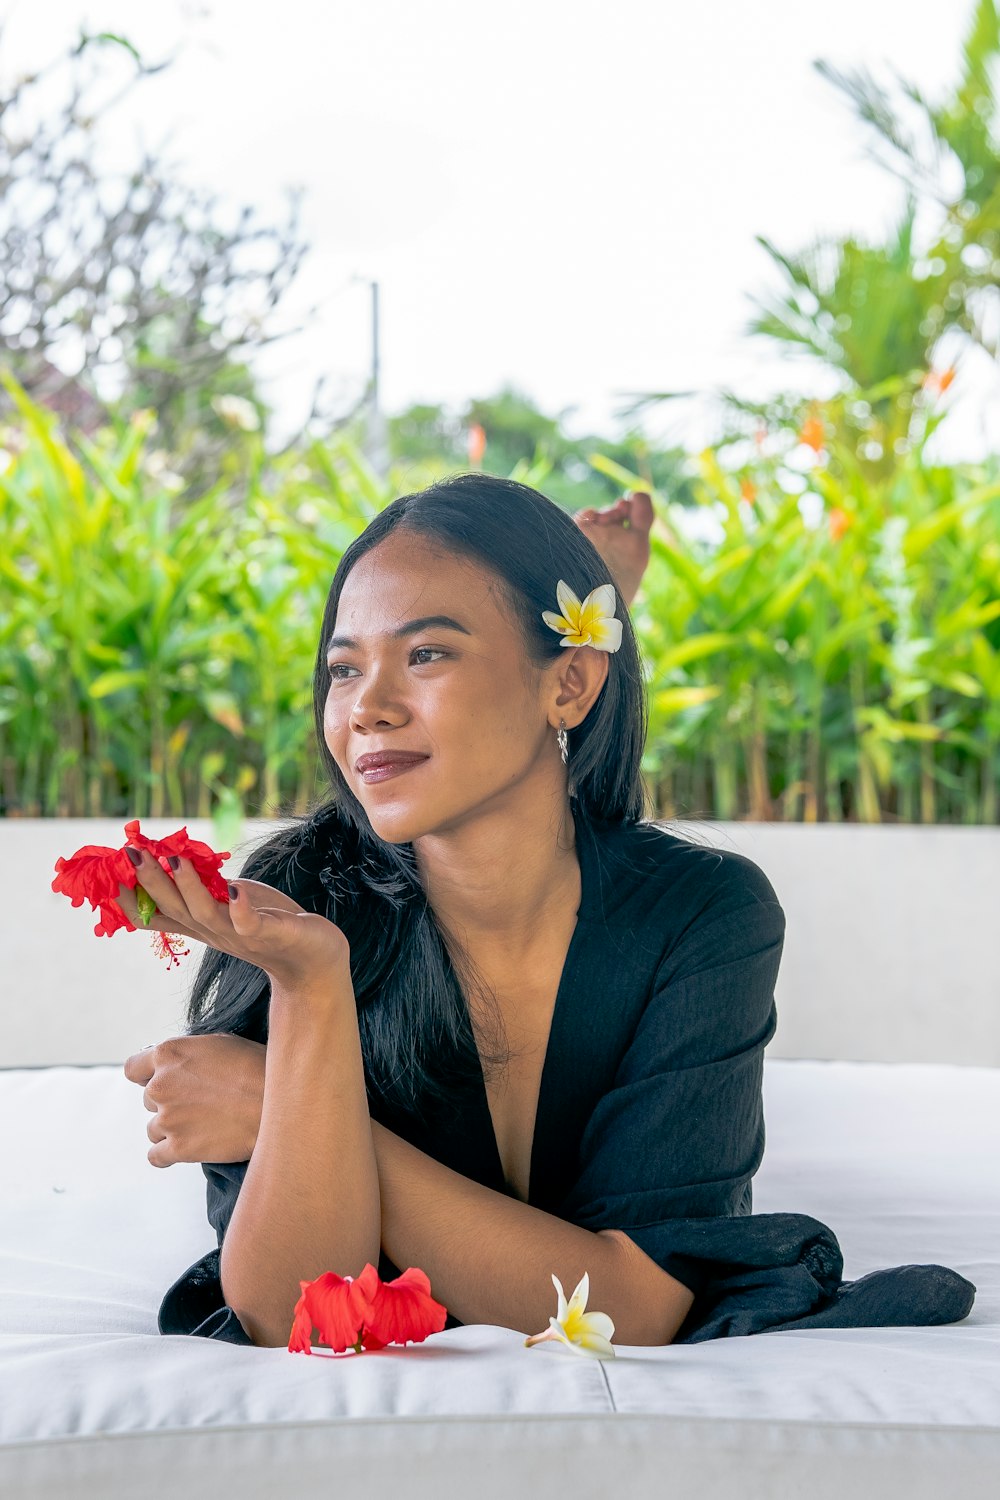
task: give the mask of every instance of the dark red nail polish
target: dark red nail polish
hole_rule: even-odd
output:
[[[134,866],[139,866],[142,861],[142,852],[131,846],[126,846],[126,852],[128,857]]]
[[[173,871],[178,871],[180,860],[178,856],[168,856],[168,864]]]
[[[239,892],[238,887],[231,883],[227,883],[228,892],[231,901],[238,899]]]

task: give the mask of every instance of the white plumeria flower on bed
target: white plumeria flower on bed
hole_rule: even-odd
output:
[[[525,1339],[525,1346],[529,1347],[547,1340],[558,1340],[574,1353],[594,1357],[617,1357],[611,1342],[614,1332],[614,1323],[608,1315],[595,1311],[588,1314],[585,1309],[589,1294],[589,1273],[585,1272],[568,1303],[560,1280],[553,1274],[552,1279],[558,1295],[557,1316],[549,1319],[549,1328]]]

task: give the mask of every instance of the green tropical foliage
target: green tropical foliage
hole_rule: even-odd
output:
[[[476,467],[504,477],[542,463],[546,469],[546,495],[572,510],[605,505],[618,497],[619,482],[589,462],[590,455],[599,451],[606,460],[639,474],[643,488],[655,487],[681,503],[693,503],[686,455],[681,448],[658,449],[641,430],[631,430],[615,440],[595,434],[572,438],[563,430],[568,411],[554,416],[543,413],[531,399],[507,386],[494,397],[469,400],[460,411],[450,412],[442,405],[418,404],[387,420],[390,457],[415,488],[444,472]],[[477,426],[487,438],[481,460],[470,454],[470,444]]]
[[[901,218],[884,246],[832,240],[790,253],[759,237],[782,276],[782,290],[761,301],[748,331],[838,375],[838,394],[821,402],[795,389],[757,402],[723,390],[721,435],[701,453],[661,450],[636,429],[615,440],[567,435],[563,423],[511,388],[455,412],[419,405],[388,420],[389,473],[378,474],[364,456],[367,426],[353,414],[321,438],[304,432],[279,453],[268,452],[251,371],[235,363],[184,394],[194,431],[213,428],[222,455],[209,476],[193,484],[186,446],[141,398],[143,369],[104,426],[66,431],[57,414],[0,369],[11,411],[0,437],[0,816],[239,816],[302,811],[319,788],[310,699],[316,635],[330,579],[344,548],[387,502],[457,470],[480,468],[534,484],[571,513],[641,487],[655,500],[650,563],[632,611],[643,652],[651,724],[643,765],[659,817],[997,824],[1000,787],[1000,458],[949,466],[933,460],[933,437],[961,392],[962,347],[984,349],[1000,362],[1000,20],[996,0],[976,0],[956,88],[935,104],[903,80],[895,101],[862,70],[848,76],[817,62],[868,125],[878,158],[907,188]],[[691,393],[643,394],[630,411]],[[939,356],[945,334],[961,351],[948,364]],[[937,218],[917,242],[921,208]]]
[[[311,679],[318,624],[333,571],[344,548],[400,488],[376,477],[347,435],[253,465],[235,507],[224,484],[189,503],[150,469],[152,413],[134,413],[125,427],[67,441],[53,417],[2,375],[19,417],[5,432],[6,467],[0,475],[0,564],[7,606],[0,620],[0,790],[6,815],[233,816],[302,810],[319,787],[311,712]],[[751,477],[726,471],[712,449],[694,459],[688,477],[696,503],[718,519],[722,538],[715,544],[685,540],[686,507],[657,491],[651,564],[633,609],[647,671],[650,729],[644,765],[661,816],[996,822],[1000,753],[1000,473],[935,469],[917,448],[886,482],[840,481],[819,461],[809,479],[822,520],[809,524],[802,496],[783,490],[780,458],[759,455]],[[593,468],[619,487],[635,477],[599,453]],[[521,463],[515,476],[546,489],[547,463]]]
[[[886,478],[914,440],[913,420],[944,333],[967,348],[976,345],[1000,361],[1000,112],[996,80],[1000,79],[1000,15],[995,0],[977,0],[963,51],[962,75],[941,104],[931,104],[916,87],[899,78],[898,103],[862,69],[845,75],[821,59],[815,65],[820,74],[845,93],[874,140],[873,157],[905,185],[905,207],[888,245],[865,246],[854,239],[820,242],[797,254],[784,254],[764,236],[756,237],[784,278],[784,292],[763,302],[753,299],[761,310],[746,330],[806,356],[841,375],[845,394],[835,412],[838,437],[871,478]],[[921,210],[931,226],[917,245],[915,226]],[[953,358],[947,375],[960,374],[963,354]]]

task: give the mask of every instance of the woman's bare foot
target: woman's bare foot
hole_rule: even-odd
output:
[[[649,532],[654,518],[652,499],[646,491],[632,491],[612,504],[601,509],[587,508],[575,513],[573,518],[606,562],[627,605],[632,605],[650,558]]]

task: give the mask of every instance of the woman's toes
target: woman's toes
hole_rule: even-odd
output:
[[[651,497],[647,492],[633,491],[602,508],[586,507],[574,513],[574,520],[581,525],[608,528],[620,527],[626,520],[629,524],[629,529],[646,532],[650,530],[654,517]]]
[[[648,530],[651,526],[654,516],[653,507],[651,497],[647,492],[632,491],[629,498],[629,518],[632,526],[638,529]]]

